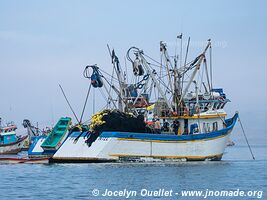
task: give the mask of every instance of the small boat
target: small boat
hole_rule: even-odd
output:
[[[60,119],[54,128],[49,134],[41,146],[44,150],[49,150],[47,151],[53,150],[51,151],[56,150],[60,147],[62,143],[66,138],[68,134],[68,129],[71,123],[71,118],[67,117]]]
[[[71,124],[71,118],[67,117],[62,117],[55,126],[50,133],[46,136],[47,135],[36,136],[32,136],[32,142],[28,151],[28,153],[29,157],[33,158],[34,157],[52,157],[57,150],[62,144],[65,140],[68,135],[68,130]]]
[[[6,126],[2,126],[1,123],[1,118],[0,120],[0,154],[16,154],[21,151],[26,140],[28,136],[17,136],[15,130],[16,132],[17,126],[12,122],[8,123]]]
[[[24,163],[29,164],[45,164],[49,163],[49,158],[0,158],[0,164],[20,164]]]

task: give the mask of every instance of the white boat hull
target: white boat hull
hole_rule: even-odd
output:
[[[149,134],[145,133],[112,132],[102,132],[98,137],[93,134],[90,135],[88,140],[88,133],[84,133],[74,132],[68,137],[51,159],[55,162],[102,162],[121,161],[155,160],[186,160],[190,161],[197,160],[221,160],[232,130],[239,114],[235,114],[233,118],[226,120],[226,127],[217,131],[201,134],[179,135]]]
[[[164,160],[168,159],[173,160],[177,159],[194,160],[202,160],[209,159],[220,160],[224,152],[228,139],[229,141],[230,131],[228,134],[221,137],[214,138],[214,139],[196,141],[162,141],[158,140],[154,141],[150,140],[140,140],[125,138],[110,137],[110,138],[100,136],[90,147],[85,143],[86,139],[87,138],[81,137],[74,143],[75,137],[70,136],[52,158],[56,161],[109,161],[130,160],[147,159],[147,158]]]

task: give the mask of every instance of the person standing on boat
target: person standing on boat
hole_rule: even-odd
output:
[[[170,131],[169,122],[168,122],[164,119],[163,118],[163,122],[162,131],[165,132],[169,132]]]
[[[159,118],[156,118],[156,120],[154,124],[154,128],[156,133],[160,133],[161,129],[161,126]]]
[[[174,134],[177,135],[178,133],[179,125],[180,125],[178,121],[176,120],[174,120],[172,126],[171,124]]]

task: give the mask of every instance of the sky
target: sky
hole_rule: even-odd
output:
[[[254,125],[261,130],[265,130],[265,124],[267,120],[266,65],[267,28],[266,23],[267,16],[266,12],[267,2],[258,0],[254,1],[213,1],[145,0],[126,1],[128,0],[96,1],[76,0],[18,1],[0,0],[0,85],[1,89],[0,108],[0,115],[4,121],[14,121],[21,127],[22,120],[26,118],[43,125],[50,125],[63,116],[72,116],[58,85],[62,85],[75,111],[80,115],[89,83],[82,74],[86,65],[95,64],[107,71],[111,71],[110,59],[106,45],[108,44],[115,49],[122,62],[129,47],[136,46],[142,49],[153,58],[159,59],[159,41],[166,41],[170,51],[174,51],[176,36],[183,32],[184,38],[191,36],[191,45],[188,57],[192,59],[202,51],[207,40],[212,38],[213,46],[213,87],[223,87],[226,94],[231,101],[226,108],[230,117],[237,110],[247,126]],[[92,114],[92,102],[90,98],[84,119],[89,119]],[[104,104],[102,96],[96,93],[98,110]]]

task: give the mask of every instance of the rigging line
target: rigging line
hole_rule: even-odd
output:
[[[203,70],[201,68],[199,71],[198,69],[198,74],[196,80],[196,86],[200,85],[199,84],[200,78],[201,80],[201,75]],[[200,88],[197,87],[198,91],[200,91]]]
[[[149,80],[150,79],[146,80],[145,84],[144,82],[144,87],[142,88],[140,92],[137,96],[133,103],[134,106],[138,100],[142,95],[142,92],[143,94],[146,88],[146,84],[147,85]]]
[[[90,119],[85,121],[82,123],[80,124],[82,125],[86,125],[90,124],[90,122],[92,118],[92,116]]]
[[[102,107],[101,111],[108,108],[108,105],[110,105],[108,101],[106,105],[105,103],[105,106]]]
[[[80,124],[81,124],[84,113],[88,100],[89,94],[90,94],[91,86],[92,85],[90,82],[89,86],[86,97],[83,108],[79,123]]]
[[[207,82],[209,87],[209,91],[211,91],[211,85],[209,79],[208,70],[207,61],[206,63],[206,59],[205,57],[204,62],[205,67]]]
[[[125,67],[126,75],[125,80],[126,78],[126,82],[128,82],[129,78],[128,80],[128,69],[126,57],[124,56]]]
[[[162,54],[161,52],[160,63],[161,63],[160,68],[160,72],[159,73],[161,77],[161,75],[163,70],[162,59]],[[152,63],[151,65],[153,65]]]
[[[64,97],[70,108],[72,112],[78,123],[79,123],[79,122],[78,118],[70,104],[67,98],[61,85],[59,83],[59,86],[61,90],[61,92],[62,92]]]
[[[211,89],[213,89],[213,84],[212,83],[213,79],[212,68],[212,48],[210,44],[210,79],[211,83],[210,86],[211,84]]]
[[[156,67],[161,69],[164,65],[161,65],[161,66],[151,63],[146,62],[148,63],[148,64]]]
[[[113,83],[114,76],[113,78],[115,69],[113,66],[111,81],[110,80],[111,83],[109,84],[112,85]],[[111,92],[112,87],[110,86],[109,91],[110,94]]]
[[[180,41],[181,39],[180,44],[180,67],[182,67],[182,55],[183,49],[182,51],[183,45],[183,36],[182,38],[183,34],[181,32],[181,36]]]
[[[105,71],[99,68],[98,70],[103,73],[109,76],[114,78],[115,80],[119,80],[115,78],[114,75],[112,75]],[[114,72],[111,73],[114,74]],[[114,69],[114,68],[113,67],[113,69]]]
[[[161,82],[162,86],[166,88],[166,90],[167,90],[172,93],[172,90],[170,89],[169,88],[164,82],[164,81],[159,78],[158,82],[159,81],[160,84]],[[153,81],[152,80],[152,82],[153,82]]]
[[[112,73],[112,75],[111,75],[108,73],[100,69],[99,70],[99,71],[107,75],[113,79],[113,81],[115,81],[119,82],[119,80],[114,77],[114,71]],[[114,70],[114,68],[112,69]]]
[[[107,83],[109,86],[111,90],[112,87],[113,91],[115,91],[118,95],[116,87],[113,85],[110,84],[112,83],[109,83],[107,79],[104,77],[103,78]],[[111,98],[113,93],[112,94],[112,90],[111,93],[107,88],[105,84],[104,87],[108,96],[109,96],[109,99],[113,99]]]
[[[153,99],[152,95],[154,94],[153,91],[154,87],[154,83],[151,81],[149,89],[149,92],[150,102],[152,102],[152,97]]]
[[[221,114],[219,114],[217,109],[215,109],[215,111],[217,115],[221,120],[226,127],[227,125],[225,121],[220,115]]]
[[[203,81],[204,77],[203,79],[204,75],[204,70],[202,68],[201,79],[199,90],[201,93],[202,87],[202,83],[205,83]]]
[[[110,97],[108,97],[111,101],[112,99],[112,102],[114,106],[115,109],[117,109],[117,107],[112,98],[111,94],[108,93],[108,90],[105,84],[103,84],[104,88],[107,93],[107,95]],[[101,90],[100,89],[100,91],[101,91]]]
[[[95,113],[95,90],[93,90],[93,116]]]
[[[144,53],[142,54],[148,58],[161,66],[161,63],[152,58]]]
[[[166,74],[158,77],[159,79],[163,79],[169,75]]]
[[[166,61],[164,62],[166,62],[166,66],[168,77],[168,86],[170,86],[171,91],[174,91],[172,87],[172,83],[170,71],[168,65],[168,58],[166,54],[164,54],[165,56]],[[171,68],[171,63],[170,66]]]
[[[102,90],[100,88],[99,92],[100,90],[100,93],[104,99],[107,103],[108,105],[109,103],[109,99],[111,98],[107,98],[104,94]]]
[[[160,73],[163,68],[163,53],[161,53],[160,60],[160,64],[161,62],[160,67]],[[153,65],[152,63],[151,65]],[[161,76],[161,73],[160,74]]]
[[[255,159],[255,158],[250,145],[249,143],[245,132],[240,118],[238,114],[238,120],[239,122],[244,136],[249,149],[252,157],[253,159],[254,161]]]

